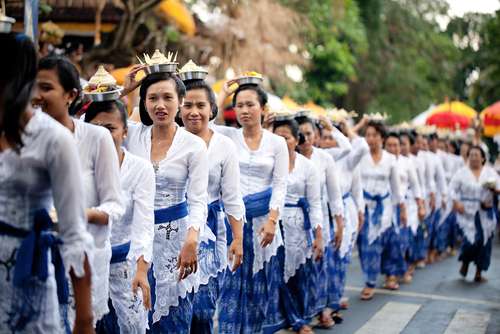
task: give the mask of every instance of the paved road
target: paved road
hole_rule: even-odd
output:
[[[458,273],[459,263],[456,257],[446,259],[438,263],[417,271],[411,285],[403,285],[399,291],[391,292],[384,290],[378,290],[373,300],[364,302],[359,299],[359,292],[363,286],[363,281],[358,258],[353,259],[348,276],[347,291],[351,309],[344,311],[344,322],[330,330],[314,330],[319,334],[330,333],[353,334],[455,334],[500,334],[500,244],[498,237],[494,242],[494,246],[491,266],[486,275],[488,282],[480,284],[472,283],[475,268],[471,265],[468,278],[464,281]]]

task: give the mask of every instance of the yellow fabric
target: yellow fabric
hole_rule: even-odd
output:
[[[429,116],[431,116],[436,113],[448,111],[471,118],[475,118],[477,114],[477,113],[474,109],[462,102],[458,101],[453,101],[449,102],[440,104],[434,108],[431,112]]]
[[[132,66],[121,68],[119,68],[114,70],[110,73],[116,80],[118,85],[123,85],[125,81],[125,79],[127,75],[130,71],[133,65],[130,65]],[[144,71],[139,71],[136,75],[136,80],[140,80],[144,78],[146,74],[145,75]]]
[[[163,0],[157,7],[157,12],[161,15],[166,19],[176,24],[180,31],[190,36],[194,36],[196,32],[196,27],[195,22],[193,16],[190,11],[185,5],[183,1],[179,0]]]
[[[326,109],[318,105],[311,101],[310,101],[301,107],[303,108],[303,109],[311,111],[314,114],[318,116],[321,115],[326,115]]]
[[[488,137],[494,137],[495,135],[500,133],[500,125],[485,124],[485,116],[488,115],[488,118],[491,119],[496,120],[500,120],[500,112],[498,112],[498,109],[494,110],[490,106],[486,108],[480,113],[480,118],[483,125],[483,134]]]
[[[294,101],[294,100],[287,96],[284,96],[282,99],[282,101],[287,108],[292,111],[300,110],[301,108],[299,104]]]

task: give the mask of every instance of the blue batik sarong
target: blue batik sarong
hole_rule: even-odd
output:
[[[377,279],[381,269],[381,256],[383,248],[382,247],[382,237],[380,236],[376,239],[370,244],[368,238],[369,222],[365,221],[360,232],[358,236],[357,243],[361,267],[363,272],[366,286],[372,288],[376,286]],[[369,210],[365,209],[365,217],[367,216],[366,212]]]
[[[46,210],[42,209],[35,212],[33,216],[34,222],[32,230],[24,230],[4,222],[0,221],[0,235],[22,239],[20,246],[17,250],[13,276],[13,302],[9,311],[9,326],[13,332],[21,332],[31,321],[37,321],[45,304],[46,290],[42,287],[49,277],[49,250],[51,254],[51,261],[54,267],[54,273],[57,286],[57,294],[59,303],[62,309],[67,308],[69,293],[69,288],[61,255],[59,251],[59,246],[63,242],[52,233],[52,222]],[[69,330],[67,319],[63,319],[65,330]]]
[[[193,315],[191,333],[198,333],[202,334],[207,333],[213,333],[213,318],[215,314],[216,304],[219,297],[222,281],[224,274],[219,271],[221,265],[221,261],[216,250],[216,241],[209,240],[208,242],[201,242],[199,248],[199,263],[200,275],[202,275],[210,277],[208,283],[200,286],[194,295],[193,300]],[[218,234],[219,213],[222,209],[219,199],[208,205],[207,225],[216,237]]]
[[[269,205],[272,193],[272,189],[270,188],[262,192],[245,196],[244,200],[246,212],[247,223],[244,224],[243,246],[244,250],[243,263],[235,272],[227,272],[224,282],[219,305],[219,333],[238,334],[262,333],[264,322],[268,308],[270,291],[269,290],[274,285],[271,279],[275,276],[270,274],[269,263],[264,263],[264,269],[254,274],[253,272],[254,252],[252,219],[267,215],[269,212]]]
[[[170,306],[168,316],[162,316],[159,321],[153,323],[153,314],[155,309],[156,295],[156,285],[154,260],[148,272],[148,276],[151,292],[152,309],[149,313],[149,328],[148,333],[174,333],[185,334],[189,333],[192,319],[192,314],[193,306],[192,301],[193,295],[188,293],[185,298],[178,297],[180,303],[176,306]],[[188,216],[188,206],[186,201],[180,203],[167,208],[155,210],[155,224],[161,224],[181,219]]]
[[[317,296],[318,292],[317,287],[317,273],[316,266],[313,259],[307,259],[305,263],[298,268],[293,277],[289,278],[288,282],[282,285],[280,289],[280,306],[283,316],[286,321],[285,324],[279,327],[271,328],[275,331],[284,328],[292,327],[293,331],[298,332],[303,326],[308,324],[316,314],[320,312],[324,307],[318,308],[317,303]],[[284,262],[284,253],[282,250],[279,254],[281,268],[283,268]]]
[[[481,224],[479,212],[477,212],[475,216],[474,221],[476,231],[475,236],[475,240],[473,244],[470,243],[467,238],[464,237],[458,260],[468,264],[472,262],[476,265],[478,270],[482,271],[486,271],[489,267],[491,262],[492,244],[493,236],[490,236],[485,245],[484,238],[483,229]]]

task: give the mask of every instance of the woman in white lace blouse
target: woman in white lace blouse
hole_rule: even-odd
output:
[[[155,219],[153,254],[153,263],[149,273],[149,277],[152,293],[152,311],[150,315],[150,330],[154,333],[190,333],[193,308],[191,290],[198,285],[198,261],[197,257],[199,232],[204,228],[207,218],[208,161],[206,144],[202,139],[178,126],[174,121],[185,96],[185,86],[175,74],[167,73],[154,73],[147,76],[142,82],[140,88],[140,124],[129,123],[127,143],[129,151],[152,162],[156,174]]]
[[[0,84],[0,284],[2,295],[0,302],[0,332],[33,333],[65,333],[68,328],[61,328],[59,306],[67,304],[66,276],[70,275],[73,286],[76,309],[74,329],[80,333],[93,333],[90,279],[90,267],[93,251],[93,241],[86,229],[86,220],[83,202],[82,179],[75,142],[69,131],[41,111],[33,110],[29,104],[36,74],[36,51],[29,38],[22,35],[0,34],[0,44],[8,50],[4,55],[5,62],[0,63],[1,78]],[[54,204],[58,214],[58,233],[54,236],[48,212]],[[38,260],[43,265],[36,269],[28,264],[33,260]],[[61,245],[57,246],[57,238],[61,241]],[[48,263],[48,258],[52,258],[52,263]],[[20,264],[26,269],[18,268]]]
[[[152,260],[154,231],[154,209],[155,177],[153,168],[150,162],[127,151],[122,145],[127,135],[127,113],[124,105],[119,101],[107,101],[103,102],[93,102],[86,110],[84,121],[107,128],[113,137],[120,164],[120,177],[123,202],[125,206],[125,213],[122,219],[113,223],[111,234],[112,255],[110,273],[110,300],[112,308],[98,326],[98,331],[104,331],[108,333],[145,333],[147,325],[147,311],[151,308],[150,295],[150,289],[147,276],[147,272]]]
[[[208,237],[200,243],[199,258],[199,266],[200,274],[199,287],[195,288],[193,317],[191,333],[214,333],[213,320],[227,268],[234,271],[241,265],[243,253],[243,238],[242,223],[245,212],[242,196],[239,188],[240,182],[239,164],[236,158],[237,152],[232,140],[209,128],[209,120],[215,118],[218,109],[213,91],[204,80],[184,80],[187,91],[185,101],[180,113],[183,124],[187,130],[203,139],[208,147],[209,171],[208,198],[208,216],[204,234]],[[225,215],[229,224],[225,224]]]
[[[277,224],[284,204],[288,171],[288,153],[284,139],[262,128],[261,120],[267,101],[267,94],[260,86],[248,84],[237,87],[233,97],[233,105],[242,128],[238,129],[224,126],[214,126],[214,130],[218,131],[232,139],[237,148],[240,170],[240,185],[246,209],[243,240],[244,255],[242,266],[233,273],[227,273],[221,298],[219,317],[219,333],[261,333],[265,322],[272,323],[275,319],[265,319],[269,308],[278,308],[279,273],[276,256],[278,248],[282,245],[282,238]],[[229,88],[233,82],[229,81],[225,86],[219,97],[221,102],[234,91]]]
[[[284,281],[280,296],[284,321],[277,329],[291,327],[296,333],[313,333],[309,323],[319,311],[316,298],[316,293],[318,276],[314,262],[323,256],[322,216],[320,181],[318,172],[313,162],[295,151],[297,146],[304,138],[299,133],[299,126],[295,120],[291,119],[274,121],[274,133],[284,138],[287,143],[289,155],[289,170],[286,199],[281,221],[284,243],[284,250],[279,253],[280,264]]]
[[[37,92],[34,97],[35,103],[41,106],[43,111],[47,113],[72,132],[76,141],[80,159],[84,190],[84,198],[88,223],[87,228],[94,238],[95,247],[95,254],[92,265],[93,271],[92,290],[94,321],[98,321],[109,312],[107,301],[109,294],[109,273],[111,254],[111,247],[110,238],[112,222],[120,219],[124,211],[121,199],[119,176],[119,166],[115,148],[110,134],[106,129],[89,124],[71,117],[70,112],[75,100],[81,91],[78,73],[75,67],[67,59],[59,57],[48,57],[40,60],[37,77]]]

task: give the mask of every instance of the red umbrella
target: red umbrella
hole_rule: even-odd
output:
[[[450,111],[444,111],[442,112],[434,113],[426,119],[426,125],[434,125],[439,128],[446,128],[454,130],[458,128],[465,129],[469,127],[471,119],[466,116],[461,115]]]

